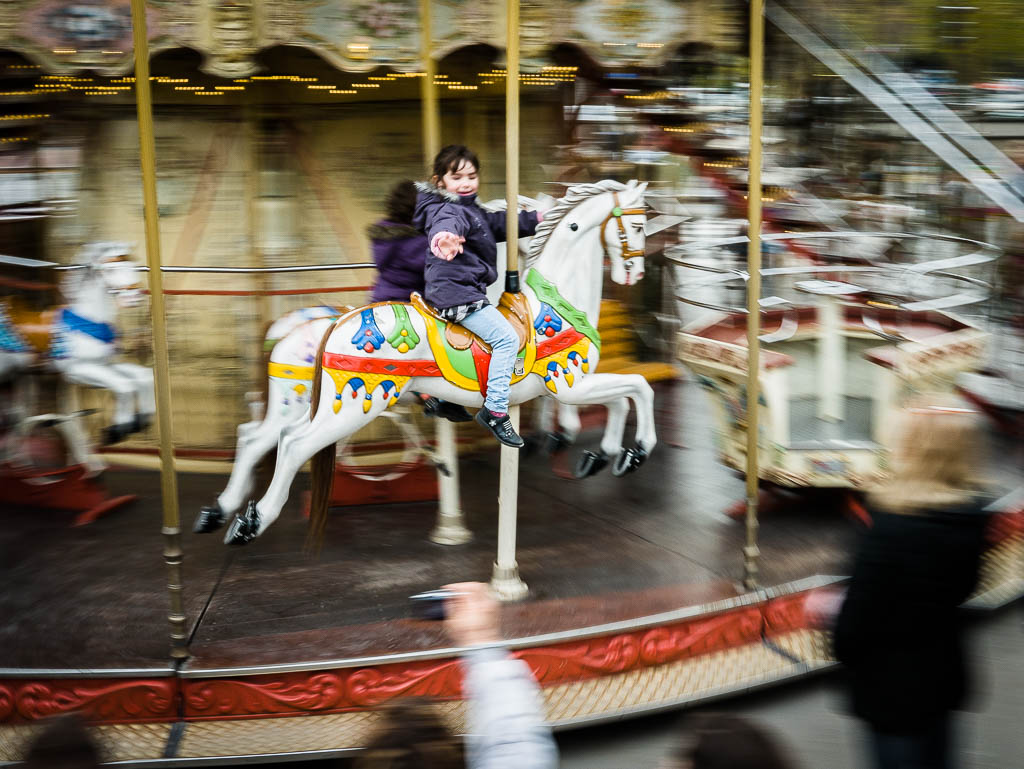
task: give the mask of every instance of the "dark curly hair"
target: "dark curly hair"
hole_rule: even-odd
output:
[[[100,748],[86,728],[86,722],[80,715],[73,713],[54,718],[38,733],[29,746],[24,765],[27,769],[97,769],[104,759]]]
[[[476,154],[465,145],[452,145],[443,146],[435,158],[433,166],[433,176],[432,181],[438,185],[443,176],[450,171],[455,172],[465,162],[469,162],[479,173],[480,167],[479,159]]]
[[[710,713],[691,716],[683,721],[683,739],[671,756],[676,762],[694,769],[793,769],[794,765],[784,749],[768,731],[744,718],[729,714]]]
[[[417,192],[414,182],[410,180],[402,180],[391,189],[385,202],[385,209],[388,221],[396,223],[411,225],[415,207]]]
[[[369,743],[356,760],[356,769],[464,769],[464,758],[459,740],[453,736],[429,702],[421,698],[399,699],[383,707],[377,728]]]

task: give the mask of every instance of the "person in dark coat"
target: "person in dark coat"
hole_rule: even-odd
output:
[[[953,765],[951,743],[951,713],[964,705],[972,688],[964,649],[962,604],[974,592],[985,542],[988,499],[977,480],[977,468],[982,466],[980,431],[974,413],[957,406],[929,405],[907,411],[893,452],[894,476],[868,498],[874,520],[856,555],[852,573],[834,630],[835,657],[844,665],[853,712],[868,725],[877,769],[948,769]]]
[[[425,270],[426,288],[424,296],[447,321],[460,324],[484,340],[491,349],[485,401],[476,420],[491,431],[501,443],[519,449],[525,444],[513,427],[507,412],[511,377],[519,340],[509,323],[487,300],[486,288],[497,279],[497,243],[506,240],[506,212],[487,212],[477,204],[479,160],[465,145],[450,145],[443,148],[435,159],[431,184],[419,184],[413,224],[427,234],[429,246]],[[541,216],[537,211],[519,213],[518,222],[520,236],[533,236]]]
[[[424,273],[427,249],[427,238],[423,232],[415,228],[412,224],[417,192],[414,182],[405,179],[393,187],[386,201],[386,218],[370,226],[366,231],[371,241],[373,259],[379,271],[371,295],[372,302],[394,301],[407,302],[413,292],[423,293],[425,289]]]
[[[423,293],[425,289],[424,271],[427,253],[427,237],[412,224],[417,192],[414,182],[405,179],[393,187],[385,203],[386,219],[377,222],[366,229],[371,242],[373,257],[378,269],[377,278],[370,297],[373,302],[397,301],[408,302],[413,292]],[[459,404],[420,394],[427,416],[440,416],[454,422],[472,421],[472,416]]]

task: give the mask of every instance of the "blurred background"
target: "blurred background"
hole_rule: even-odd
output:
[[[380,217],[385,191],[400,178],[422,179],[423,61],[417,0],[148,3],[163,263],[181,267],[266,267],[369,262],[366,226]],[[765,231],[893,231],[961,236],[997,245],[1005,255],[983,273],[996,292],[976,313],[1007,320],[1020,317],[1023,238],[1019,210],[1024,189],[1024,51],[1019,43],[1019,2],[995,0],[952,6],[917,0],[873,4],[843,0],[827,4],[793,1],[769,5],[766,40]],[[744,233],[748,107],[747,4],[733,0],[592,0],[572,3],[534,2],[522,4],[522,193],[559,195],[568,183],[606,178],[649,180],[648,202],[657,213],[682,217],[648,245],[649,275],[637,292],[613,294],[639,318],[627,341],[630,355],[643,359],[670,359],[672,332],[687,318],[675,295],[687,274],[661,258],[675,244]],[[42,1],[0,6],[0,233],[3,254],[70,265],[85,242],[130,241],[143,261],[143,226],[129,8],[126,0]],[[181,450],[228,450],[237,424],[249,418],[243,394],[261,386],[264,329],[287,310],[312,304],[358,304],[366,299],[374,269],[283,274],[167,274],[175,443]],[[501,3],[444,0],[432,4],[433,89],[439,100],[442,143],[465,142],[481,155],[483,200],[504,196],[504,12]],[[126,357],[149,365],[148,302],[118,317]],[[0,292],[44,305],[47,300],[24,286],[60,283],[6,264]],[[765,248],[779,263],[852,246],[848,243],[792,244]],[[874,240],[871,253],[899,259],[900,242]],[[726,265],[745,251],[736,246],[705,254]],[[131,438],[122,448],[155,446],[151,431]],[[102,411],[108,393],[81,396]],[[1003,194],[995,200],[985,184],[998,184]]]

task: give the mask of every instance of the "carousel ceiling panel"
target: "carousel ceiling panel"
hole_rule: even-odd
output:
[[[147,14],[151,53],[181,47],[197,50],[204,56],[203,70],[221,77],[245,77],[258,71],[255,55],[263,49],[281,44],[311,48],[340,70],[359,72],[385,66],[404,72],[420,69],[419,0],[196,0],[149,0]],[[553,45],[566,42],[578,45],[597,61],[609,66],[627,64],[658,65],[674,44],[685,39],[693,9],[701,5],[700,0],[541,0],[521,3],[523,67],[538,65]],[[0,0],[0,46],[22,54],[54,74],[86,69],[108,75],[123,74],[133,69],[130,0]],[[433,51],[438,58],[467,45],[484,44],[505,47],[504,0],[433,0]]]

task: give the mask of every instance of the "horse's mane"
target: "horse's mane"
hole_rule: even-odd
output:
[[[524,262],[527,267],[538,258],[551,234],[562,219],[581,202],[602,193],[612,191],[621,191],[627,188],[625,184],[611,180],[604,180],[591,184],[580,184],[570,187],[563,198],[559,198],[555,206],[544,212],[544,219],[538,226],[531,241]]]

